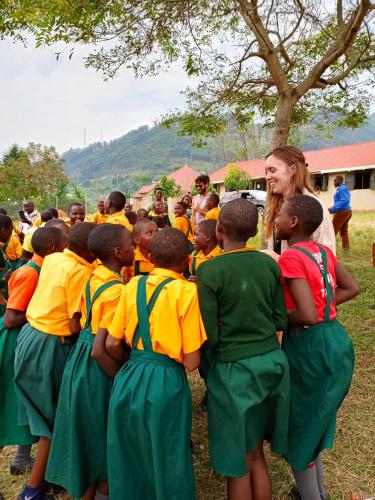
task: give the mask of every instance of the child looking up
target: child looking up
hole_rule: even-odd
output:
[[[189,252],[193,251],[194,247],[194,237],[191,223],[187,215],[187,205],[181,201],[176,203],[174,210],[175,218],[173,225],[174,227],[184,233],[188,240],[189,244]]]
[[[98,211],[94,213],[92,217],[92,222],[98,224],[106,223],[107,221],[107,215],[105,209],[105,201],[102,199],[98,201],[97,206]]]
[[[137,218],[139,222],[139,220],[148,219],[149,215],[148,211],[145,209],[142,208],[137,211]]]
[[[20,424],[28,424],[33,435],[40,436],[36,458],[28,483],[20,495],[21,500],[43,497],[45,490],[44,477],[52,435],[61,380],[66,362],[79,330],[71,321],[77,308],[77,303],[80,299],[82,288],[92,270],[92,263],[96,257],[88,250],[87,243],[89,235],[96,225],[92,223],[81,222],[72,226],[68,235],[68,248],[62,253],[55,253],[45,257],[37,288],[28,306],[26,317],[28,322],[23,327],[18,337],[15,355],[15,385],[17,397],[21,404],[19,419]]]
[[[205,220],[198,224],[195,231],[194,240],[195,251],[191,255],[189,266],[189,270],[191,275],[191,281],[195,281],[198,268],[204,262],[214,257],[220,253],[221,249],[218,245],[216,234],[216,220]]]
[[[130,231],[132,231],[132,227],[128,220],[125,216],[123,212],[126,202],[126,197],[121,191],[115,191],[110,193],[105,203],[106,212],[108,212],[107,223],[120,224],[125,227]]]
[[[74,202],[69,205],[68,210],[68,220],[66,221],[68,225],[73,226],[77,221],[82,222],[85,220],[86,215],[84,206],[80,203],[78,202]]]
[[[148,275],[155,267],[150,258],[151,246],[154,236],[158,232],[158,228],[156,224],[148,219],[143,219],[135,224],[133,231],[133,241],[136,246],[134,256],[134,264],[126,268],[125,273],[126,280],[130,280],[132,277],[140,275]]]
[[[205,220],[211,220],[209,219],[217,220],[220,212],[219,205],[220,200],[219,196],[215,193],[210,193],[207,200],[206,204],[206,208],[208,211],[205,215]]]
[[[111,498],[123,498],[125,492],[130,499],[169,499],[190,500],[195,499],[195,483],[190,444],[191,422],[191,396],[184,367],[191,371],[198,367],[200,358],[199,348],[206,338],[199,310],[196,286],[183,278],[182,273],[188,262],[188,248],[186,236],[174,228],[167,228],[155,234],[150,252],[157,268],[148,276],[136,277],[124,288],[105,344],[111,356],[119,360],[123,359],[122,339],[132,348],[130,361],[124,365],[117,374],[111,396],[108,423],[108,461],[109,493]]]
[[[286,328],[287,317],[281,285],[279,268],[272,258],[260,252],[249,249],[246,245],[247,240],[257,233],[258,212],[254,204],[244,199],[236,199],[226,204],[221,210],[216,230],[218,240],[224,251],[199,267],[197,274],[200,307],[208,338],[208,345],[213,351],[213,360],[209,370],[207,383],[208,397],[208,429],[211,464],[216,471],[227,477],[228,499],[259,498],[268,500],[272,498],[271,484],[263,452],[263,439],[270,438],[272,450],[279,453],[286,453],[289,403],[289,373],[287,360],[277,341],[276,331]]]
[[[5,315],[0,321],[0,447],[7,445],[18,445],[16,456],[10,468],[11,475],[24,473],[31,464],[30,454],[31,444],[36,442],[37,438],[31,434],[27,425],[18,425],[18,403],[14,386],[14,359],[16,342],[20,329],[26,321],[26,310],[37,285],[40,271],[44,257],[54,252],[62,252],[66,246],[67,238],[61,231],[55,228],[40,228],[33,233],[32,241],[35,252],[31,261],[14,272],[11,277],[8,284],[9,294]]]
[[[284,456],[292,468],[300,495],[303,500],[326,498],[323,481],[323,470],[320,452],[324,449],[333,447],[337,411],[350,387],[354,365],[354,353],[352,343],[344,328],[336,319],[336,306],[358,295],[358,288],[352,277],[338,261],[329,248],[311,241],[311,235],[323,221],[323,210],[321,205],[314,197],[303,195],[296,195],[283,204],[276,221],[276,233],[278,239],[287,240],[289,247],[280,257],[279,262],[285,287],[285,294],[289,319],[289,329],[284,338],[283,347],[290,364],[291,388],[288,451]]]
[[[129,266],[133,261],[134,253],[131,233],[122,226],[115,224],[101,224],[91,232],[88,241],[88,248],[102,263],[95,269],[87,282],[77,311],[81,317],[81,330],[78,341],[73,348],[64,371],[56,415],[51,449],[46,476],[47,480],[62,486],[75,498],[93,498],[97,489],[102,495],[108,495],[106,459],[107,451],[107,422],[109,399],[113,378],[120,367],[120,363],[109,356],[105,348],[105,339],[124,285],[120,273],[122,266]]]

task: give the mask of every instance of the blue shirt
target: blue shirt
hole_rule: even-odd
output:
[[[338,210],[351,210],[350,199],[351,199],[351,195],[345,184],[344,185],[343,183],[338,186],[334,195],[334,204],[330,211],[334,213]]]

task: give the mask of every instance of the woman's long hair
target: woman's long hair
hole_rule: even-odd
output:
[[[294,146],[285,145],[287,146],[280,146],[272,150],[266,157],[266,159],[272,155],[285,162],[288,166],[295,165],[296,167],[296,172],[291,179],[292,187],[291,196],[298,194],[302,194],[304,187],[313,194],[313,189],[305,158],[301,150]],[[274,222],[279,212],[284,201],[282,194],[273,194],[270,189],[268,182],[267,185],[267,198],[266,207],[265,234],[267,239],[270,238],[273,233],[274,227]]]

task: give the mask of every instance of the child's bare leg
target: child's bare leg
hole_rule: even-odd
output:
[[[45,437],[40,437],[37,448],[37,451],[35,460],[27,485],[33,488],[39,488],[43,486],[48,459],[51,444],[51,440]]]
[[[94,500],[95,496],[96,488],[96,484],[92,485],[90,485],[85,492],[82,498],[82,500]]]
[[[228,500],[253,500],[251,488],[250,477],[250,471],[247,474],[241,477],[237,478],[231,477],[227,477],[227,496]]]
[[[263,448],[263,439],[259,444],[257,448],[249,454],[250,463],[249,463],[251,487],[254,500],[272,500],[272,488],[267,466],[264,455]]]
[[[108,500],[109,496],[109,494],[108,481],[104,481],[100,482],[97,488],[96,494],[95,496],[95,500]]]

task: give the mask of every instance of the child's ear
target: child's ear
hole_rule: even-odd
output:
[[[299,223],[299,220],[297,216],[292,216],[291,219],[290,226],[291,228],[295,228]]]

